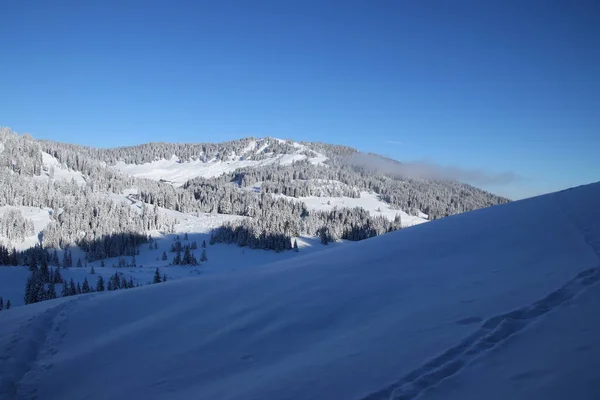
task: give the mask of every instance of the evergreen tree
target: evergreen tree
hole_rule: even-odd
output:
[[[70,251],[67,249],[66,249],[63,254],[63,268],[70,268],[72,265],[72,260]]]
[[[298,252],[299,250],[298,246],[297,241],[295,238],[294,241],[293,248],[295,252]]]
[[[173,264],[176,265],[181,265],[182,263],[181,251],[178,251],[173,261]]]
[[[25,291],[24,302],[26,304],[30,304],[34,302],[35,294],[35,290],[34,286],[33,279],[32,277],[29,277],[26,283],[26,287]]]
[[[34,255],[33,254],[30,256],[29,263],[29,269],[32,271],[36,271],[37,269],[38,268],[36,259]]]
[[[128,286],[126,287],[130,288],[134,288],[135,286],[135,285],[133,281],[132,277],[130,277],[128,282]]]
[[[116,273],[111,277],[112,285],[113,289],[116,290],[121,289],[121,280],[119,275],[118,272],[114,272]]]
[[[166,273],[164,274],[163,275],[163,279],[162,277],[163,282],[166,282],[167,281],[167,277]]]
[[[40,269],[41,274],[44,282],[49,282],[51,281],[50,276],[50,271],[48,267],[48,264],[43,262]]]
[[[205,262],[208,261],[206,253],[206,249],[203,249],[201,254],[201,258],[200,260],[201,262]]]
[[[123,277],[122,275],[121,280],[120,287],[123,289],[129,288],[129,285],[127,280],[124,275]]]
[[[77,282],[76,289],[76,294],[82,294],[82,291],[81,286],[79,282]]]
[[[0,295],[0,311],[4,308],[4,304],[3,299]]]
[[[53,299],[57,298],[57,296],[55,284],[54,282],[50,282],[48,286],[46,297],[48,299]]]
[[[51,262],[54,267],[59,267],[59,260],[57,250],[55,249],[52,256],[52,262]]]
[[[11,307],[11,301],[9,300],[7,300],[6,305],[6,310],[10,309]]]
[[[53,270],[53,281],[55,284],[59,284],[63,282],[63,279],[60,272],[58,266],[57,268]]]
[[[153,281],[153,283],[161,283],[162,280],[159,269],[157,266],[154,276]]]
[[[136,263],[136,259],[135,254],[133,257],[132,255],[131,267],[135,267],[137,266]]]
[[[77,294],[77,289],[75,284],[72,278],[71,278],[69,282],[69,295],[72,296]]]
[[[102,276],[98,276],[96,287],[96,291],[99,292],[101,292],[105,290],[104,284],[104,280]]]
[[[191,256],[190,249],[187,245],[184,252],[183,259],[181,260],[181,264],[185,265],[189,265],[193,264],[190,262],[192,261]]]
[[[167,255],[165,251],[163,251],[162,256],[162,260],[165,261],[167,260]]]
[[[82,293],[90,293],[91,291],[91,289],[89,283],[87,279],[87,277],[85,277],[81,288]]]
[[[93,266],[92,266],[90,270],[90,274],[94,275],[95,274],[95,270]]]
[[[103,259],[102,259],[100,263],[100,267],[103,268],[105,267],[105,263]]]
[[[155,250],[158,249],[158,245],[156,241],[154,243],[154,248]]]
[[[197,246],[197,242],[195,241],[194,240],[191,244],[191,248],[192,250],[196,250],[198,248]]]
[[[204,239],[202,242],[202,248],[206,248],[206,242]]]
[[[187,231],[184,235],[184,240],[187,241],[188,239],[188,235]]]
[[[62,285],[61,296],[62,297],[66,297],[70,295],[68,288],[67,282]]]
[[[81,268],[82,267],[82,263],[81,258],[78,258],[78,260],[76,266],[77,268]]]
[[[114,286],[113,285],[113,280],[111,279],[108,280],[107,290],[110,291],[115,290]]]

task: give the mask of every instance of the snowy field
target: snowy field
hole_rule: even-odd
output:
[[[0,397],[4,399],[128,399],[132,396],[147,399],[346,399],[369,400],[406,399],[599,399],[600,321],[597,304],[600,299],[600,208],[600,183],[571,190],[458,215],[378,237],[253,268],[183,279],[134,289],[59,299],[0,312]]]
[[[74,267],[68,269],[60,268],[63,278],[82,283],[85,277],[94,287],[99,275],[106,279],[117,271],[127,279],[132,278],[134,282],[143,285],[151,283],[157,266],[169,279],[177,279],[195,277],[199,275],[234,271],[296,257],[343,244],[344,240],[324,247],[317,238],[301,237],[296,238],[299,248],[299,252],[288,251],[280,253],[263,250],[257,250],[219,243],[210,246],[210,231],[226,222],[246,218],[232,215],[206,213],[188,214],[161,208],[170,217],[177,220],[174,234],[164,235],[153,231],[153,238],[159,249],[150,249],[148,244],[140,246],[140,253],[136,258],[136,268],[129,267],[119,268],[119,257],[108,258],[104,260],[105,268],[100,267],[101,261],[85,263],[85,253],[75,246],[71,247]],[[27,267],[0,267],[0,295],[5,300],[10,299],[13,307],[24,305],[25,284],[30,274]],[[196,242],[199,248],[193,252],[196,258],[200,259],[202,251],[202,242],[205,241],[208,261],[198,266],[181,266],[169,265],[175,256],[169,249],[178,236],[183,245]],[[24,216],[33,220],[37,232],[41,231],[49,221],[48,215],[49,209],[41,209],[30,207],[19,207]],[[123,195],[111,195],[113,200],[124,202],[135,208],[141,208],[141,203],[126,196],[136,191],[131,190]],[[30,248],[39,242],[37,233],[21,243],[10,243],[18,248]],[[0,207],[0,216],[4,212],[13,207]],[[84,267],[79,268],[74,266],[80,258]],[[168,260],[162,261],[163,250],[167,252]],[[132,257],[122,257],[130,265]],[[188,241],[184,240],[184,233],[188,233]],[[58,251],[59,259],[62,260],[62,251]],[[59,294],[63,285],[57,285]],[[89,273],[93,266],[95,275]]]

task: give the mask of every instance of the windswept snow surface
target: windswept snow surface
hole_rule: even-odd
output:
[[[458,215],[356,243],[256,268],[171,282],[134,289],[60,299],[0,312],[0,399],[132,399],[350,399],[363,400],[396,399],[533,399],[600,399],[600,338],[599,287],[600,223],[600,183],[558,193]]]

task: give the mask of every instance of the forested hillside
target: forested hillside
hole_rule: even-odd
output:
[[[43,248],[63,249],[75,244],[87,250],[90,260],[133,253],[131,247],[149,232],[171,233],[177,221],[168,215],[168,210],[191,214],[214,213],[251,217],[235,222],[230,222],[213,231],[212,242],[236,243],[243,246],[281,251],[293,248],[293,238],[302,235],[320,237],[323,244],[340,239],[361,240],[403,227],[402,215],[433,219],[506,202],[507,200],[460,182],[414,179],[366,166],[355,157],[359,152],[351,148],[320,143],[300,143],[270,138],[261,139],[247,138],[218,144],[206,143],[183,144],[153,143],[129,147],[101,149],[34,139],[28,135],[19,135],[7,128],[1,128],[0,136],[0,238],[8,248],[34,235],[33,243]],[[397,210],[397,215],[387,217],[361,208],[335,208],[327,211],[310,209],[300,200],[307,197],[334,198],[360,198],[365,191],[377,195],[382,204]],[[177,184],[161,177],[161,169],[152,167],[167,161],[172,174],[185,170],[185,182]],[[37,233],[33,222],[22,214],[23,207],[37,207],[47,221]]]

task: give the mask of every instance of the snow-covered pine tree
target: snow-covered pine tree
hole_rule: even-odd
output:
[[[96,285],[96,291],[98,292],[102,292],[105,290],[104,281],[103,277],[102,276],[98,276],[97,282]]]

